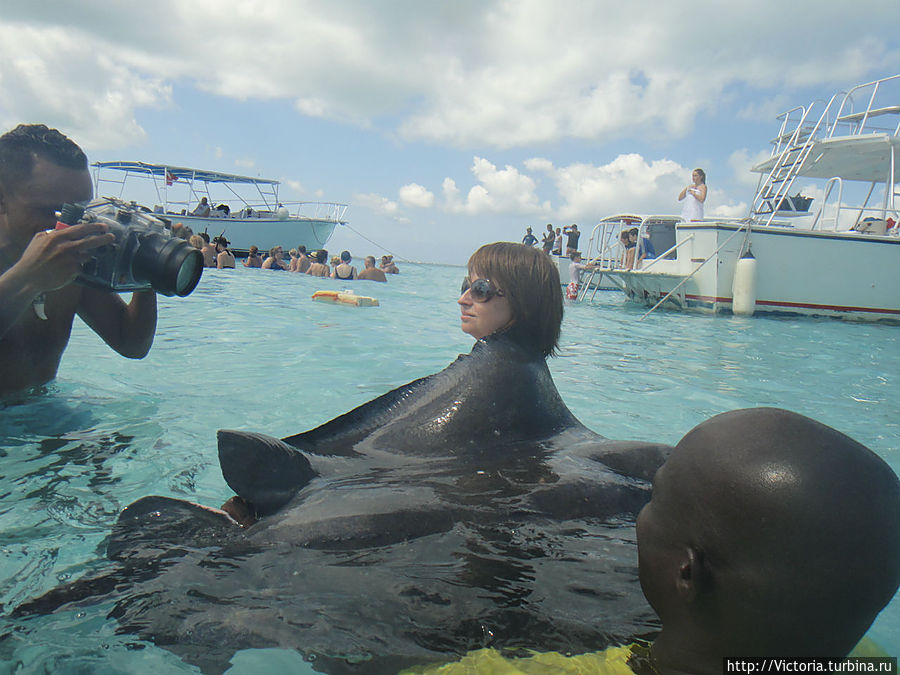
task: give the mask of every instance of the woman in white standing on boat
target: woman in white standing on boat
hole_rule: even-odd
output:
[[[704,205],[707,195],[706,176],[703,169],[697,168],[692,173],[692,177],[693,183],[682,190],[678,196],[678,201],[686,200],[682,210],[682,218],[686,221],[696,221],[704,219]]]

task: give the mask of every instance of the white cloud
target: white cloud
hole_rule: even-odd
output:
[[[744,186],[751,192],[755,191],[757,186],[760,174],[752,172],[750,168],[769,158],[770,153],[764,150],[751,154],[747,149],[743,148],[730,153],[727,162],[729,167],[733,170],[733,180],[740,185]]]
[[[444,208],[451,213],[462,213],[468,215],[477,215],[489,213],[510,213],[524,215],[544,214],[550,211],[550,202],[539,202],[534,179],[510,165],[506,165],[503,169],[499,169],[487,159],[475,156],[471,170],[478,183],[470,188],[464,200],[460,198],[460,192],[454,180],[450,178],[445,179],[442,186],[444,195]]]
[[[591,223],[604,216],[620,212],[671,214],[680,214],[682,204],[676,200],[680,189],[689,182],[692,168],[667,159],[648,160],[637,153],[621,154],[605,165],[577,163],[557,167],[546,158],[532,158],[523,162],[523,167],[532,173],[547,176],[555,190],[554,199],[540,201],[537,194],[537,179],[509,165],[500,170],[488,159],[474,156],[471,171],[477,182],[464,195],[455,179],[447,177],[442,181],[440,208],[447,213],[471,216],[502,214],[565,222]],[[724,217],[741,217],[747,215],[747,202],[733,202],[723,190],[710,187],[707,208],[707,214]],[[406,189],[415,186],[409,193],[434,195],[423,186],[414,184],[401,188],[401,202],[409,206],[411,201],[403,196]],[[743,167],[752,161],[745,152],[736,152],[732,157],[735,170]],[[379,201],[397,205],[382,197],[371,196]],[[552,209],[552,201],[560,205]]]
[[[242,170],[251,169],[255,167],[255,160],[251,158],[238,158],[234,160],[234,165]]]
[[[172,89],[161,74],[135,71],[109,56],[108,51],[86,47],[92,40],[77,30],[0,23],[0,123],[4,129],[23,121],[47,123],[78,139],[80,144],[93,149],[112,148],[142,140],[145,133],[135,118],[135,110],[145,107],[162,107],[170,105]]]
[[[354,194],[353,199],[353,204],[370,209],[377,212],[396,217],[399,213],[398,203],[376,194],[372,193]]]
[[[591,221],[616,212],[657,213],[681,212],[676,201],[677,192],[688,181],[691,170],[667,159],[648,161],[638,154],[631,153],[617,156],[611,163],[603,165],[577,163],[558,168],[546,160],[529,160],[527,164],[541,170],[553,180],[562,203],[556,211],[557,218],[566,221]]]
[[[857,0],[851,13],[841,2],[823,6],[818,0],[734,0],[724,13],[714,0],[700,0],[690,8],[663,0],[619,5],[573,0],[563,10],[547,0],[460,0],[454,3],[364,3],[335,0],[269,1],[210,0],[115,3],[93,0],[56,8],[52,17],[39,2],[8,0],[0,10],[0,120],[5,126],[39,117],[65,129],[93,148],[109,148],[137,142],[144,136],[136,114],[141,108],[173,105],[173,84],[239,100],[283,100],[292,102],[299,114],[362,125],[389,119],[403,137],[465,147],[518,147],[573,138],[603,142],[630,136],[654,139],[678,138],[690,131],[700,113],[713,111],[740,91],[750,95],[743,114],[755,117],[786,89],[848,83],[893,70],[900,57],[893,23],[870,21],[883,13],[883,0]],[[471,194],[471,202],[491,209],[491,188]],[[812,42],[797,39],[798,27],[818,38]],[[736,27],[754,40],[736,39]]]
[[[527,160],[523,163],[526,169],[533,172],[552,173],[553,169],[553,164],[551,160],[543,158],[532,158]]]
[[[745,202],[712,205],[712,208],[705,210],[706,217],[737,218],[741,218],[748,215],[749,205]],[[712,190],[707,201],[714,200],[715,194]]]
[[[281,182],[286,185],[293,191],[299,194],[304,194],[305,190],[301,182],[293,179],[286,179]]]
[[[435,198],[434,194],[421,185],[414,183],[402,186],[399,190],[399,199],[404,205],[422,208],[431,208],[435,202]]]

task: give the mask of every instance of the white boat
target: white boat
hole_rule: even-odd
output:
[[[175,224],[180,223],[197,233],[205,231],[212,236],[224,234],[234,252],[244,255],[253,244],[262,252],[279,245],[286,250],[303,245],[310,251],[324,248],[337,225],[342,224],[348,205],[330,202],[281,202],[278,197],[279,182],[274,180],[142,162],[97,162],[93,164],[97,194],[148,205],[152,200],[154,212]],[[196,208],[204,197],[209,206],[209,214]]]
[[[747,218],[677,222],[673,245],[635,270],[611,269],[604,274],[621,283],[628,298],[653,308],[665,306],[686,310],[746,314],[757,312],[828,316],[857,320],[900,322],[900,240],[898,222],[898,151],[900,143],[900,74],[858,86],[806,107],[797,107],[778,116],[781,124],[769,158],[752,169],[762,175]],[[814,198],[793,193],[813,188]]]
[[[673,215],[640,215],[628,213],[609,216],[600,220],[591,232],[586,249],[583,255],[583,262],[594,266],[592,272],[582,272],[579,299],[584,299],[590,291],[592,299],[596,290],[624,290],[624,282],[618,277],[607,273],[624,268],[626,260],[624,247],[619,240],[622,232],[637,227],[644,237],[650,240],[654,251],[666,251],[674,245],[676,224],[680,221],[680,217]],[[570,259],[560,256],[557,262],[562,283],[565,287],[570,280],[569,269]],[[674,253],[669,253],[670,257],[674,258]]]

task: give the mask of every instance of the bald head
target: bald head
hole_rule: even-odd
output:
[[[672,622],[695,621],[707,631],[719,631],[722,644],[733,653],[772,655],[780,653],[831,655],[847,654],[893,595],[900,581],[900,483],[890,467],[874,453],[844,434],[806,417],[778,409],[760,408],[727,412],[698,425],[681,440],[657,476],[652,499],[639,532],[641,555],[671,565],[686,551],[693,550],[696,585],[685,602],[644,576],[660,572],[642,558],[642,584],[667,629],[667,612],[672,612]]]

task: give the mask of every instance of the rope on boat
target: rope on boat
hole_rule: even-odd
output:
[[[405,264],[412,264],[417,265],[422,263],[414,261],[396,254],[390,249],[364,235],[347,223],[342,224],[360,237],[369,243],[379,248],[379,249],[387,251],[392,256]]]

